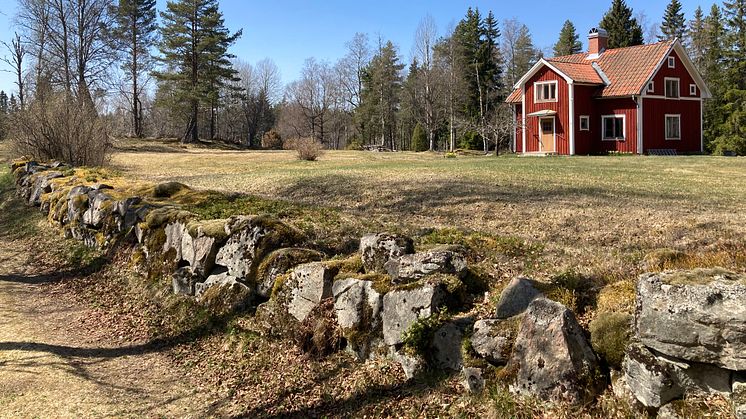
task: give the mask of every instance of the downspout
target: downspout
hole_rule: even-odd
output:
[[[636,104],[637,114],[637,122],[636,126],[637,130],[637,154],[642,155],[644,154],[643,143],[643,96],[634,96],[632,97]]]
[[[570,156],[575,155],[575,117],[574,94],[574,83],[570,81],[569,86],[569,128],[570,132],[569,141],[569,152]]]

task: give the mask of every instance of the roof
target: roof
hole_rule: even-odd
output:
[[[665,58],[675,48],[680,56],[689,58],[677,40],[670,40],[652,44],[605,50],[599,57],[592,57],[587,53],[582,53],[541,60],[516,84],[516,88],[507,99],[507,103],[516,103],[521,101],[521,85],[544,65],[557,72],[565,79],[576,83],[597,85],[601,87],[595,95],[597,97],[620,97],[636,95],[640,95]],[[702,91],[707,93],[705,97],[710,94],[696,70],[691,66],[690,70]],[[685,58],[685,65],[692,65]]]
[[[611,83],[601,89],[597,95],[599,97],[613,97],[639,95],[661,62],[669,53],[675,41],[671,40],[645,45],[606,50],[598,58],[588,59],[589,54],[585,53],[557,57],[547,60],[557,67],[568,65],[589,68],[595,72],[591,64],[595,61]]]

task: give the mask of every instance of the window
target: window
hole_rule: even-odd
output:
[[[584,116],[580,116],[580,131],[589,131],[589,124],[590,126],[589,116],[588,116],[582,115]]]
[[[549,82],[538,82],[534,84],[535,102],[557,102],[557,81],[551,81]]]
[[[668,68],[675,68],[675,57],[668,57]]]
[[[647,88],[647,92],[650,93],[654,92],[654,82],[652,81],[651,80],[648,84]]]
[[[625,117],[622,115],[610,115],[608,116],[603,116],[602,120],[603,140],[625,140]]]
[[[665,97],[670,98],[679,98],[680,94],[679,79],[677,78],[665,78]]]
[[[665,115],[665,140],[680,140],[681,138],[680,115]]]
[[[696,84],[690,84],[690,95],[692,96],[696,96],[697,94],[697,88]]]

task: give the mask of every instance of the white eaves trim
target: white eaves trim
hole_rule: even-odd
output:
[[[571,78],[559,70],[545,59],[541,58],[522,78],[518,80],[514,86],[514,89],[519,89],[544,66],[546,66],[561,76],[568,83],[572,83],[573,81]]]
[[[643,85],[639,95],[645,95],[648,84],[657,74],[665,62],[666,64],[672,51],[675,51],[679,57],[681,62],[692,77],[697,85],[700,91],[702,99],[707,99],[712,97],[712,95],[698,71],[678,38],[676,38],[669,49],[665,54],[657,65],[655,69]]]

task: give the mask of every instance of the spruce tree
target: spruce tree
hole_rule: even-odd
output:
[[[122,69],[130,83],[130,111],[132,115],[132,133],[137,137],[143,137],[143,122],[142,105],[140,97],[144,86],[140,84],[141,78],[152,69],[153,60],[150,52],[155,44],[155,37],[157,29],[156,14],[156,0],[119,0],[118,6],[112,8],[112,13],[115,25],[111,34],[117,48],[123,54]]]
[[[600,22],[600,27],[606,30],[609,36],[608,41],[608,48],[619,48],[643,44],[643,32],[639,23],[633,16],[632,9],[628,6],[624,0],[613,0],[612,5]]]
[[[364,125],[368,127],[369,142],[376,136],[379,140],[381,146],[386,146],[395,149],[394,139],[396,132],[396,112],[400,107],[402,83],[402,72],[404,65],[400,63],[396,48],[391,41],[380,45],[377,53],[371,61],[365,74],[360,113]]]
[[[710,150],[713,142],[721,133],[722,125],[725,119],[722,109],[724,102],[724,93],[727,83],[724,76],[724,54],[723,50],[724,42],[723,38],[724,32],[722,14],[717,4],[713,4],[709,15],[705,18],[704,51],[701,67],[701,73],[712,94],[712,98],[704,102],[704,133],[706,149]]]
[[[554,46],[554,55],[559,56],[570,55],[578,53],[582,51],[582,45],[574,25],[570,20],[566,20],[560,32],[558,41]]]
[[[515,47],[514,60],[514,66],[516,69],[516,73],[522,75],[529,71],[537,61],[541,58],[541,54],[535,47],[528,27],[525,24],[521,26]]]
[[[180,110],[189,116],[183,142],[199,142],[199,129],[198,118],[201,105],[208,105],[213,109],[216,104],[219,92],[229,81],[235,80],[236,72],[230,61],[234,56],[228,52],[228,48],[243,34],[241,30],[232,34],[224,25],[224,19],[219,9],[217,0],[175,0],[167,2],[167,10],[160,13],[163,22],[159,47],[166,70],[154,74],[162,81],[173,84],[174,100],[169,104],[173,109]]]
[[[706,36],[705,19],[703,11],[701,7],[698,7],[695,11],[693,19],[690,21],[688,30],[686,43],[688,47],[690,56],[700,72],[701,74],[703,71],[704,57],[706,49]]]
[[[659,41],[678,39],[683,41],[686,31],[686,23],[684,14],[682,10],[682,6],[679,0],[671,0],[666,9],[663,17],[663,21],[660,28],[662,34],[658,36]]]
[[[425,131],[420,123],[417,123],[413,131],[412,136],[412,146],[411,144],[412,151],[420,152],[429,150],[429,146],[427,138]]]
[[[723,123],[715,126],[719,134],[715,141],[715,151],[721,153],[728,151],[746,155],[746,63],[743,58],[746,53],[746,0],[733,0],[723,2],[725,34],[723,38],[723,45],[728,45],[723,51],[725,70],[725,81],[720,89],[724,91],[722,104],[715,109],[715,117],[724,118]],[[712,124],[717,124],[717,118]]]
[[[724,55],[726,60],[726,64],[730,86],[742,90],[746,90],[746,55],[746,0],[732,0],[723,2],[723,11],[725,26],[727,30],[724,39],[724,45],[728,45]]]

